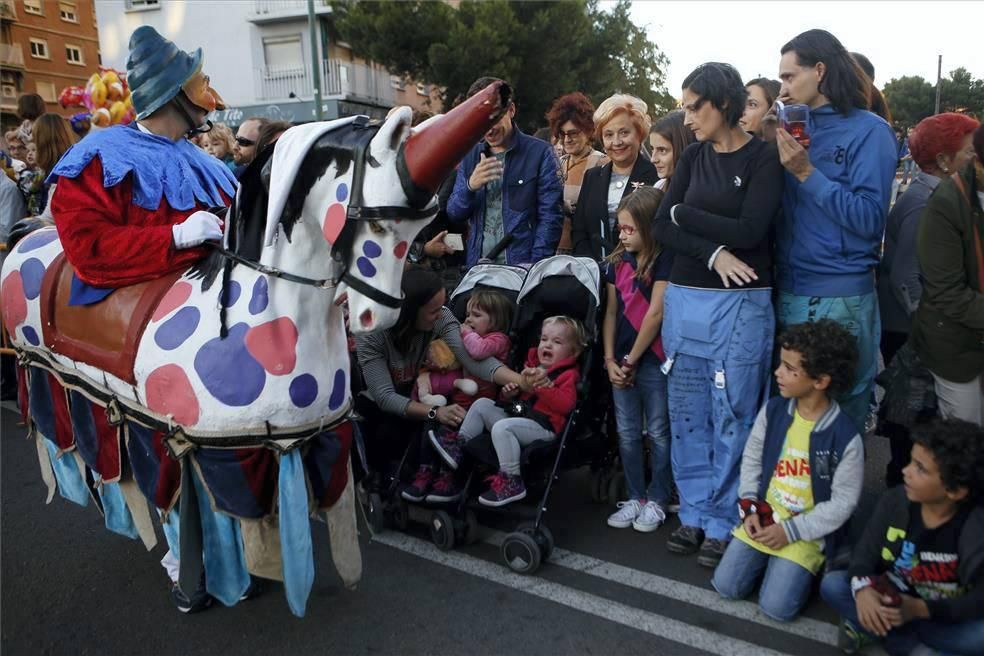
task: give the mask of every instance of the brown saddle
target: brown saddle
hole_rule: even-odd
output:
[[[103,300],[91,305],[69,306],[71,283],[74,271],[64,254],[60,254],[46,270],[42,285],[41,320],[45,346],[55,353],[95,367],[132,384],[136,383],[133,367],[140,340],[154,310],[183,272],[175,272],[151,281],[119,288]]]

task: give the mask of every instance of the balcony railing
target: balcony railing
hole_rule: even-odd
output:
[[[386,106],[394,105],[395,95],[390,83],[390,75],[386,70],[362,64],[329,59],[321,61],[322,89],[322,98],[355,98]],[[313,98],[313,81],[309,69],[305,67],[271,67],[257,70],[256,77],[257,96],[259,100],[270,101],[275,100],[300,99],[309,100]]]
[[[0,66],[24,69],[24,60],[22,47],[20,43],[13,43],[9,44],[0,44]]]
[[[307,0],[254,0],[251,18],[261,22],[266,20],[298,17],[307,15]],[[330,0],[314,0],[314,9],[316,14],[328,13],[331,11]]]
[[[7,21],[16,21],[17,17],[16,6],[13,0],[0,0],[0,18]]]

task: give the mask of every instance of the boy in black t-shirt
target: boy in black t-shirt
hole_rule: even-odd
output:
[[[883,495],[859,543],[854,547],[849,570],[829,573],[822,581],[821,594],[843,617],[839,646],[847,653],[854,653],[865,643],[880,636],[889,654],[910,654],[932,649],[951,654],[984,655],[984,505],[984,429],[960,420],[936,421],[914,433],[911,463],[903,470],[905,486],[891,489]]]

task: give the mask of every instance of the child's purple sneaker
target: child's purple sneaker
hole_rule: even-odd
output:
[[[413,482],[402,490],[401,496],[408,501],[417,502],[423,502],[431,486],[433,479],[433,469],[429,466],[421,466],[416,473]]]
[[[497,474],[487,479],[490,483],[490,489],[480,495],[479,501],[483,506],[498,507],[526,498],[526,489],[521,476],[499,471]]]
[[[431,493],[426,496],[426,502],[431,503],[448,503],[456,500],[461,496],[461,491],[455,483],[455,476],[454,472],[448,471],[444,471],[435,480],[431,489]]]
[[[453,470],[457,470],[462,459],[462,453],[457,432],[453,432],[442,428],[428,431],[429,440],[436,451],[441,457],[444,462]]]

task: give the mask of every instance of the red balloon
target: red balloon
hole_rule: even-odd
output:
[[[80,86],[70,86],[64,88],[61,92],[58,99],[59,104],[64,108],[77,107],[83,106],[84,87]]]

